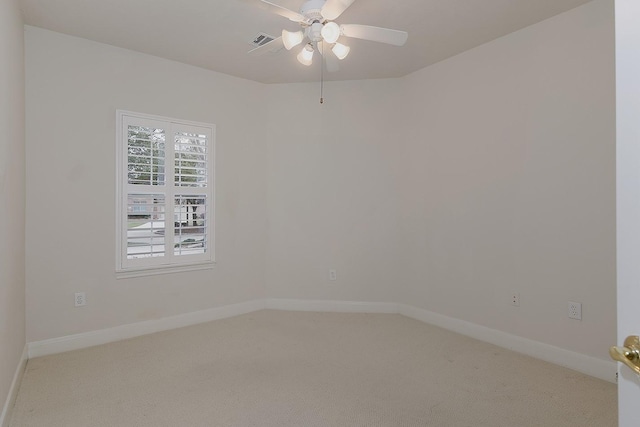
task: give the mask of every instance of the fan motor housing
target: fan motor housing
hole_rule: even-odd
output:
[[[323,24],[322,24],[318,22],[314,22],[311,26],[307,28],[307,36],[311,41],[316,42],[321,41],[322,37],[321,32],[322,32]]]

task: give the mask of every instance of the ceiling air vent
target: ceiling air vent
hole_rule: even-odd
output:
[[[265,33],[259,33],[259,34],[255,36],[253,40],[250,43],[255,47],[259,47],[274,40],[276,38]]]
[[[250,42],[251,45],[254,46],[254,50],[267,44],[271,42],[277,38],[261,32],[256,35]],[[268,52],[273,53],[277,53],[283,49],[283,43],[274,43],[266,47],[261,53],[266,53]]]

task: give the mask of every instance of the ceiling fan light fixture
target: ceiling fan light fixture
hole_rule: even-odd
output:
[[[321,34],[324,41],[330,44],[336,43],[341,34],[340,26],[334,22],[328,22],[322,27]]]
[[[300,52],[297,56],[297,60],[302,64],[306,66],[310,66],[312,64],[312,60],[314,52],[313,48],[311,45],[307,44]]]
[[[340,43],[335,43],[335,44],[332,48],[332,52],[335,54],[338,59],[342,60],[347,57],[350,51],[350,47],[342,44]]]
[[[304,37],[304,33],[301,31],[294,32],[290,32],[286,30],[282,30],[282,39],[284,46],[287,50],[291,50],[294,47],[298,45],[303,41]]]

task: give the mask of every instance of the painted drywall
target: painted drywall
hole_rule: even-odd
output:
[[[269,113],[267,127],[268,167],[269,242],[267,260],[267,293],[270,297],[385,302],[394,301],[400,278],[396,276],[400,243],[398,184],[401,170],[396,163],[399,114],[395,111],[401,103],[400,81],[391,79],[324,83],[324,103],[320,104],[320,82],[309,84],[272,85],[268,87]],[[336,281],[329,280],[329,272],[336,269]]]
[[[615,314],[615,96],[613,36],[613,3],[609,0],[598,0],[507,36],[410,75],[403,80],[407,114],[402,125],[404,178],[402,215],[404,288],[400,301],[435,312],[606,360],[607,350],[616,337]],[[567,301],[582,302],[582,321],[568,319]],[[512,292],[520,294],[520,307],[509,305]]]
[[[25,123],[24,102],[24,38],[22,17],[17,0],[0,1],[0,95],[0,170],[0,412],[8,395],[13,378],[20,363],[25,345],[25,253],[24,247],[25,229],[25,147],[24,127]]]
[[[27,335],[30,342],[218,307],[264,296],[264,261],[266,250],[266,206],[264,116],[261,104],[263,85],[110,46],[31,27],[26,27],[27,169]],[[216,265],[215,269],[117,280],[115,273],[115,109],[120,109],[215,124],[217,128],[216,155]],[[74,292],[86,291],[87,306],[74,308]]]

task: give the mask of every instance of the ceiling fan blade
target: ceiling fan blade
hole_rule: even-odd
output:
[[[356,0],[327,0],[321,10],[321,13],[324,18],[331,21],[336,19]]]
[[[282,37],[279,37],[261,46],[255,48],[249,51],[248,50],[248,54],[255,55],[260,55],[265,54],[269,52],[276,51],[283,47]]]
[[[292,21],[300,23],[305,21],[305,17],[299,13],[283,7],[274,3],[264,0],[260,0],[262,8],[271,12],[287,18]]]
[[[353,24],[340,25],[341,31],[344,36],[394,45],[401,46],[405,44],[408,38],[408,32],[372,26]]]
[[[330,72],[336,72],[340,70],[339,61],[337,57],[331,51],[330,46],[325,44],[321,41],[317,43],[317,50],[323,57],[327,71]]]

